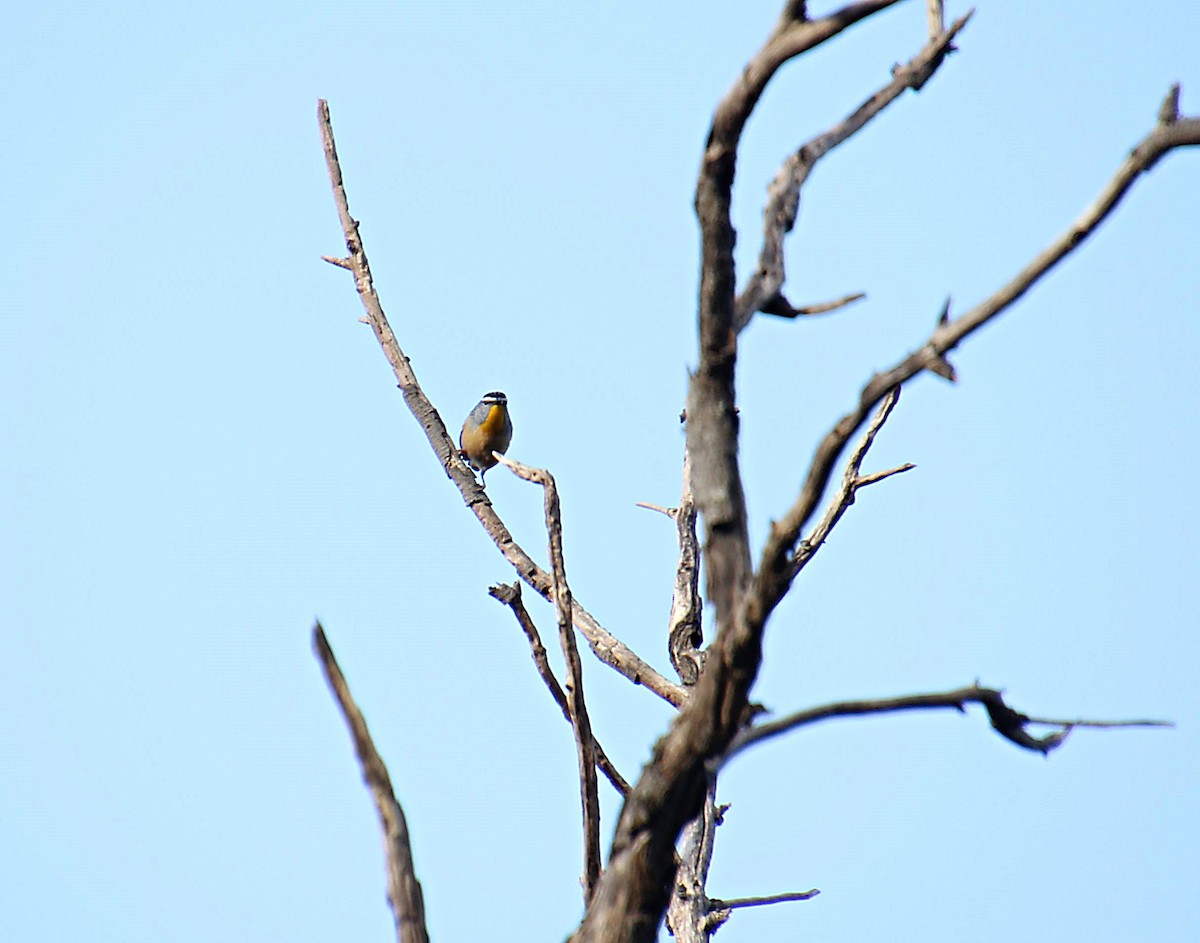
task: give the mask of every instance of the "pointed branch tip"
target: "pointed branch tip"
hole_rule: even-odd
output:
[[[1177,82],[1172,85],[1160,107],[1158,118],[1159,123],[1166,125],[1176,124],[1180,115],[1180,101],[1181,85]]]
[[[648,502],[636,502],[634,506],[658,512],[672,519],[675,519],[678,509],[674,508],[669,508]]]

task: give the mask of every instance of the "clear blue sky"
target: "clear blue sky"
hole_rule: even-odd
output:
[[[434,403],[453,427],[487,389],[508,392],[516,428],[513,457],[552,469],[561,484],[572,587],[603,623],[662,669],[675,547],[670,522],[633,505],[676,500],[682,442],[677,420],[695,347],[696,233],[690,198],[710,110],[771,26],[779,3],[65,4],[49,0],[10,12],[0,44],[6,103],[0,367],[0,939],[15,941],[310,941],[390,939],[377,826],[342,724],[310,652],[309,629],[320,616],[388,762],[409,816],[434,939],[562,940],[580,916],[578,804],[572,738],[535,676],[520,632],[486,587],[514,576],[462,506],[404,407],[346,274],[319,261],[342,248],[314,119],[316,98],[330,99],[350,195],[391,321]],[[946,689],[982,679],[1031,714],[1176,719],[1175,731],[1079,732],[1047,761],[1006,744],[974,712],[835,722],[762,747],[729,769],[711,894],[730,897],[821,887],[816,901],[737,914],[722,941],[1198,940],[1200,809],[1198,531],[1200,152],[1168,156],[1078,255],[954,357],[961,383],[912,382],[867,466],[915,462],[918,470],[865,492],[771,623],[757,699],[778,713],[835,699]],[[1180,80],[1185,112],[1200,113],[1200,11],[1182,0],[1157,5],[984,3],[941,72],[816,170],[789,246],[790,296],[798,303],[866,290],[869,302],[822,321],[754,323],[740,348],[744,468],[756,540],[793,499],[813,446],[868,376],[922,342],[948,293],[961,311],[1002,284],[1090,201]],[[749,124],[736,193],[742,275],[756,250],[760,199],[782,157],[855,106],[923,42],[924,5],[911,0],[784,71]],[[664,705],[588,661],[595,730],[630,777],[670,717]],[[544,560],[540,493],[497,469],[488,490],[521,541]],[[536,603],[533,617],[552,636],[552,609]]]

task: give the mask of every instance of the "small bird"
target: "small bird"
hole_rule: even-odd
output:
[[[512,426],[507,407],[507,398],[502,391],[487,392],[464,421],[459,440],[460,449],[471,467],[480,471],[481,483],[485,484],[484,478],[486,471],[498,463],[492,452],[505,453],[510,443],[512,435]]]

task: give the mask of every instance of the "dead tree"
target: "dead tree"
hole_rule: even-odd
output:
[[[759,314],[794,319],[839,308],[863,297],[855,292],[831,301],[797,305],[785,293],[784,241],[796,222],[802,189],[814,165],[908,90],[919,91],[942,66],[971,14],[946,25],[940,1],[927,0],[927,35],[913,58],[893,68],[891,79],[842,120],[786,157],[767,193],[758,265],[739,290],[735,276],[731,198],[739,142],[752,111],[779,68],[899,0],[869,0],[811,19],[803,2],[786,2],[773,30],[716,107],[701,162],[694,203],[702,240],[698,321],[699,351],[687,398],[682,494],[677,508],[655,508],[672,518],[678,531],[679,561],[667,637],[677,681],[665,676],[616,637],[571,593],[566,576],[557,490],[551,473],[500,458],[515,474],[544,488],[549,571],[516,542],[464,460],[388,324],[348,202],[326,102],[317,111],[347,252],[325,260],[351,272],[371,326],[394,373],[407,405],[424,430],[435,457],[497,548],[531,589],[553,604],[568,675],[564,684],[555,677],[518,583],[493,587],[490,593],[510,609],[526,636],[544,682],[575,734],[583,815],[585,916],[572,938],[580,943],[654,940],[664,919],[681,940],[705,940],[739,907],[810,898],[817,890],[738,900],[711,900],[704,889],[721,810],[716,801],[717,777],[732,756],[771,737],[832,717],[980,705],[997,733],[1021,748],[1048,754],[1076,728],[1163,724],[1158,721],[1095,721],[1032,717],[1008,705],[999,691],[975,684],[949,691],[827,704],[762,723],[749,698],[762,658],[762,639],[771,614],[864,488],[911,469],[909,464],[873,472],[862,470],[872,443],[898,404],[903,384],[927,371],[953,383],[952,352],[984,325],[1006,311],[1061,260],[1081,246],[1145,172],[1173,149],[1200,143],[1200,119],[1180,115],[1178,86],[1167,92],[1145,137],[1127,154],[1098,196],[1058,237],[1000,288],[963,313],[931,312],[932,330],[892,366],[873,375],[820,441],[795,501],[774,521],[763,547],[751,547],[739,460],[736,388],[739,333]],[[575,632],[601,662],[678,708],[636,783],[622,778],[591,731]],[[314,631],[317,652],[348,723],[383,827],[388,858],[388,889],[400,941],[425,941],[424,908],[403,813],[320,625]],[[606,863],[601,855],[597,772],[623,796],[623,805]],[[706,619],[697,579],[704,560]]]

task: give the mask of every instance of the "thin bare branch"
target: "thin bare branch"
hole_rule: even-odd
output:
[[[553,579],[539,567],[516,541],[495,510],[471,469],[462,461],[442,419],[424,393],[406,355],[402,351],[389,324],[373,282],[367,257],[358,230],[358,223],[350,214],[327,102],[318,101],[318,117],[331,184],[347,247],[348,261],[325,257],[326,261],[352,271],[367,318],[394,373],[408,407],[422,427],[431,447],[447,474],[494,543],[523,580],[547,600],[552,600]],[[687,696],[685,690],[657,672],[608,631],[576,601],[572,600],[572,619],[598,658],[636,684],[641,684],[674,705],[679,706]]]
[[[738,333],[747,326],[757,311],[794,318],[791,306],[781,293],[785,280],[784,239],[794,227],[798,217],[801,190],[816,164],[823,156],[855,134],[907,90],[919,91],[940,67],[955,38],[971,17],[972,11],[954,22],[949,29],[932,34],[927,44],[906,65],[894,67],[891,81],[870,97],[841,122],[807,142],[786,159],[768,190],[768,197],[763,214],[763,243],[757,267],[737,300],[733,329]]]
[[[1174,727],[1172,722],[1157,720],[1103,721],[1065,721],[1036,719],[1016,711],[1005,703],[1001,691],[982,687],[977,684],[946,692],[922,694],[880,699],[837,702],[797,712],[771,722],[759,724],[744,730],[734,739],[723,762],[727,762],[748,747],[804,726],[832,718],[905,711],[950,708],[963,712],[968,704],[977,703],[985,708],[994,729],[1004,737],[1022,748],[1046,754],[1061,744],[1071,730],[1076,727],[1116,728],[1121,727]],[[1026,728],[1031,725],[1057,726],[1062,729],[1041,737],[1030,734]]]
[[[811,534],[800,542],[792,561],[793,573],[797,573],[815,556],[845,512],[855,501],[857,491],[861,488],[915,467],[911,462],[886,471],[864,476],[860,475],[861,465],[877,434],[887,420],[899,400],[901,387],[895,387],[884,399],[868,427],[866,434],[852,452],[843,475],[841,486],[830,501],[825,513]]]
[[[571,592],[567,582],[562,544],[561,510],[555,479],[547,470],[527,466],[494,452],[495,457],[522,479],[542,486],[544,495],[544,511],[554,583],[554,601],[561,645],[567,669],[566,699],[576,740],[584,837],[584,863],[583,884],[585,905],[590,901],[600,874],[601,851],[599,834],[600,816],[596,770],[595,742],[585,701],[582,663],[575,640],[571,614]]]
[[[393,913],[398,943],[428,943],[422,888],[415,874],[410,838],[404,813],[396,798],[388,770],[373,742],[365,719],[354,700],[321,625],[318,621],[313,627],[313,645],[328,682],[350,731],[363,775],[377,810],[383,834],[387,865],[387,896]]]
[[[488,588],[490,595],[510,608],[528,640],[531,650],[531,656],[540,676],[568,723],[572,723],[571,712],[567,697],[556,678],[550,665],[547,652],[542,642],[538,631],[521,598],[521,584],[515,581],[512,585],[500,584]],[[593,748],[597,768],[606,776],[617,791],[624,797],[631,787],[619,772],[593,734]]]
[[[1031,724],[1072,728],[1078,727],[1103,729],[1110,728],[1145,727],[1152,727],[1175,728],[1175,722],[1149,719],[1140,719],[1115,721],[1072,719],[1067,720],[1035,717],[1027,717],[1026,722]]]
[[[751,625],[762,625],[789,587],[796,571],[790,562],[797,539],[815,511],[841,453],[873,409],[897,386],[926,370],[953,377],[953,371],[944,356],[990,320],[1006,310],[1065,257],[1078,248],[1118,204],[1137,179],[1173,149],[1200,144],[1200,118],[1180,118],[1173,112],[1178,90],[1173,87],[1160,111],[1160,120],[1153,130],[1133,149],[1094,202],[1064,232],[1002,288],[960,317],[950,319],[947,305],[935,329],[924,344],[893,367],[874,375],[860,393],[858,405],[835,424],[818,446],[796,502],[773,528],[764,548],[752,587],[745,600],[745,617]],[[1172,120],[1162,121],[1163,114]]]

